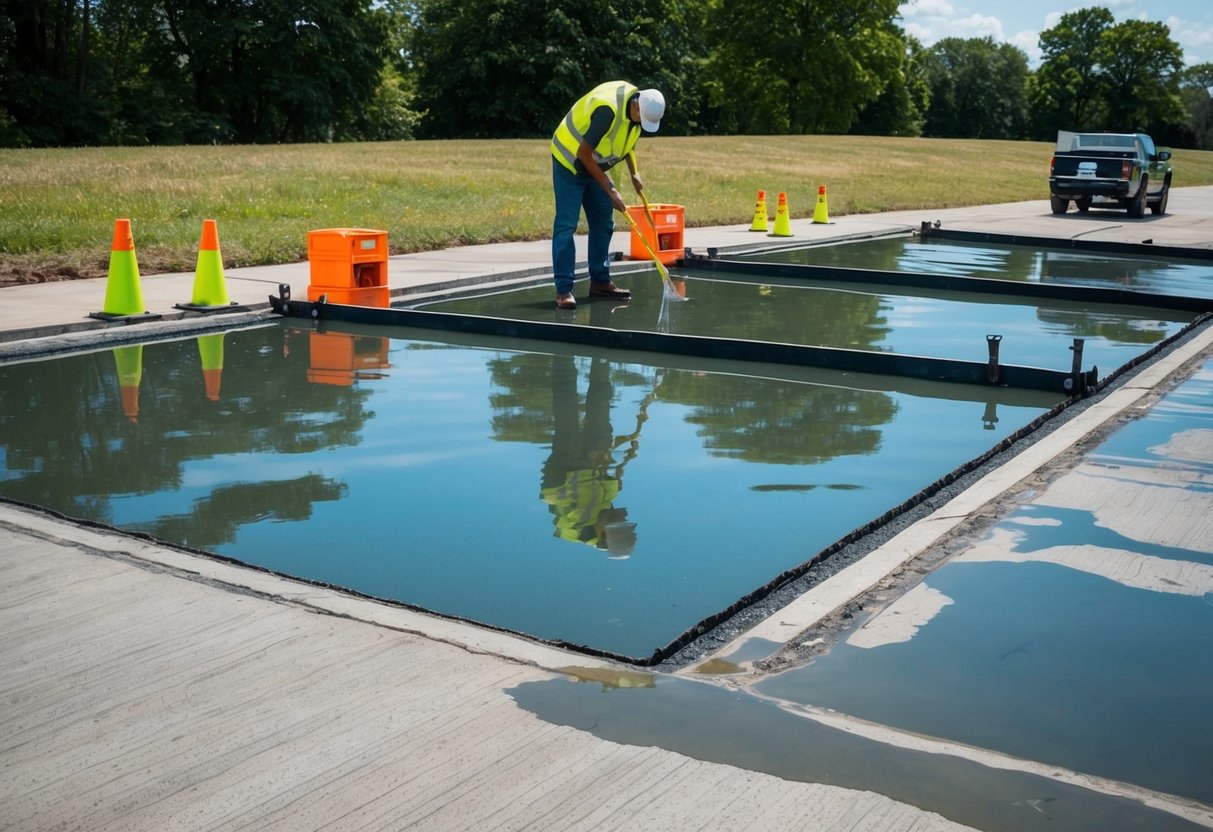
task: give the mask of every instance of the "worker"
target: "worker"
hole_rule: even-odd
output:
[[[621,161],[626,161],[635,191],[639,194],[643,188],[632,151],[642,131],[650,133],[657,132],[666,107],[663,95],[656,89],[641,90],[626,81],[612,81],[600,84],[575,103],[556,128],[551,141],[555,211],[553,230],[553,267],[558,309],[576,309],[573,291],[575,257],[574,233],[583,208],[588,226],[589,297],[622,300],[630,299],[630,292],[615,285],[609,273],[609,243],[615,227],[613,211],[627,212],[627,206],[606,172]]]

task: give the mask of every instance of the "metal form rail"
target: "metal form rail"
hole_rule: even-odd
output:
[[[1059,238],[1001,234],[996,233],[949,230],[924,221],[919,231],[923,239],[937,239],[945,241],[1003,244],[1048,249],[1061,249],[1128,256],[1139,255],[1213,261],[1213,249],[1201,248],[1160,246],[1153,243],[1151,239],[1138,243],[1093,240],[1078,238]]]
[[[1081,371],[1081,339],[1077,339],[1070,371],[999,363],[997,335],[988,337],[990,357],[986,363],[882,352],[833,348],[751,340],[627,330],[448,313],[395,307],[380,308],[291,300],[284,285],[278,297],[270,296],[271,309],[282,316],[328,321],[402,327],[553,342],[681,356],[797,366],[985,386],[998,386],[1055,393],[1061,396],[1080,395],[1094,386],[1098,379],[1098,368]]]

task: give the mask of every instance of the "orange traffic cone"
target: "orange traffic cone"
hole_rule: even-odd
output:
[[[226,286],[218,238],[216,220],[206,219],[203,223],[202,234],[198,254],[192,298],[189,304],[176,304],[177,308],[203,312],[225,309],[231,305]]]
[[[774,229],[771,236],[781,236],[788,237],[792,236],[790,225],[789,210],[785,191],[778,194],[778,200],[775,218]]]
[[[90,317],[107,318],[125,317],[145,314],[146,310],[140,284],[140,278],[130,220],[126,219],[115,219],[106,291],[103,309],[100,313],[92,313]]]
[[[139,411],[139,390],[142,373],[142,345],[114,348],[113,352],[118,378],[123,412],[132,423],[137,423]]]
[[[758,190],[753,220],[750,231],[757,231],[766,232],[768,229],[768,220],[767,209],[764,190]]]
[[[223,364],[223,342],[224,332],[200,336],[197,340],[202,367],[207,400],[218,401],[219,397]]]
[[[812,220],[813,223],[824,224],[829,224],[826,191],[826,187],[824,184],[819,186],[818,194],[815,208]]]

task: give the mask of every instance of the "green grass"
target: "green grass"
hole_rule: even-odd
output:
[[[106,275],[114,218],[131,218],[141,272],[192,271],[203,218],[216,218],[226,267],[306,260],[306,231],[330,226],[386,229],[392,254],[458,245],[548,238],[551,224],[550,159],[547,140],[514,140],[250,146],[0,150],[0,282]],[[833,136],[643,138],[637,154],[650,201],[684,205],[687,226],[750,223],[757,190],[766,190],[772,211],[777,192],[787,192],[792,217],[811,216],[819,184],[827,185],[831,217],[893,210],[953,207],[1048,198],[1047,172],[1052,143]],[[1213,184],[1213,152],[1179,150],[1173,160],[1177,186]]]

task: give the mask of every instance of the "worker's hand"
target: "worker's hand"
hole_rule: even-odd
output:
[[[622,213],[627,213],[627,206],[621,195],[616,189],[612,188],[609,193],[610,199],[614,209]]]
[[[635,172],[631,173],[631,178],[634,189],[639,195],[643,190],[643,182],[639,174]]]

